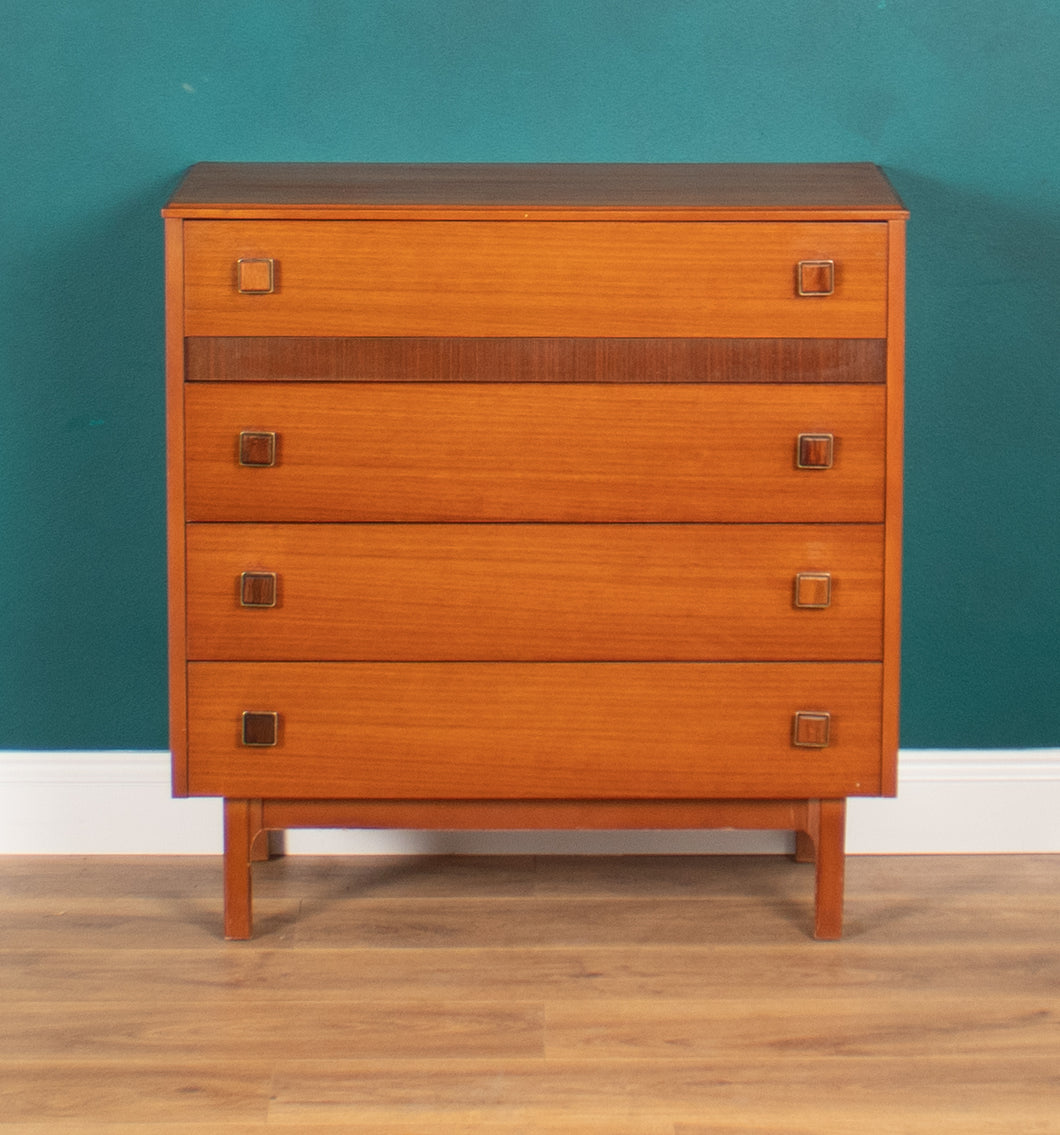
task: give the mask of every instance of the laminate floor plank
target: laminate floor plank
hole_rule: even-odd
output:
[[[175,983],[185,1004],[258,1004],[266,995],[271,1002],[309,1002],[510,1000],[593,1001],[600,999],[770,998],[781,1001],[813,994],[835,998],[909,994],[929,998],[967,995],[1020,997],[1060,988],[1060,952],[1046,926],[1036,944],[987,942],[960,951],[958,966],[952,946],[910,942],[881,948],[859,943],[846,944],[838,951],[808,949],[806,943],[779,946],[593,947],[408,949],[402,950],[333,947],[291,950],[230,944],[203,949],[21,949],[0,951],[0,998],[4,1001],[126,1001],[130,994],[153,1003],[172,996]]]
[[[683,946],[766,945],[807,942],[811,934],[812,893],[798,901],[759,894],[731,898],[667,897],[498,899],[494,900],[424,899],[412,905],[381,900],[303,902],[293,933],[300,948],[348,946],[366,948],[516,948],[615,946]],[[945,902],[911,904],[900,897],[880,896],[869,910],[856,900],[848,902],[844,934],[846,942],[893,943],[917,938],[955,945],[980,938],[984,913],[982,901],[955,898]],[[1000,902],[990,916],[1007,940],[1029,945],[1042,937],[1042,923],[1057,911],[1054,897],[1028,895],[1018,908]]]
[[[101,899],[84,892],[57,902],[47,897],[0,902],[0,949],[64,949],[75,943],[113,949],[164,943],[169,948],[196,949],[216,944],[221,937],[222,905],[218,898],[157,898],[110,896]],[[255,905],[256,924],[274,947],[294,944],[294,931],[300,904],[296,898],[277,902],[266,899]]]
[[[549,947],[695,947],[798,945],[812,940],[812,892],[797,900],[773,899],[763,894],[737,898],[604,898],[534,899],[429,898],[416,900],[255,898],[255,942],[276,949],[521,949]],[[58,904],[42,898],[5,905],[0,925],[0,950],[59,949],[74,939],[100,948],[140,946],[162,941],[170,948],[198,949],[220,940],[221,910],[220,900],[115,899],[104,903],[85,895]],[[998,937],[1032,949],[1056,914],[1056,898],[1046,895],[1026,895],[1016,907],[999,898],[990,910],[982,900],[959,897],[912,902],[883,894],[870,903],[848,899],[844,933],[846,944],[904,944],[917,939],[954,947],[980,941],[985,920],[990,920]]]
[[[533,894],[538,882],[540,858],[528,855],[479,856],[426,854],[420,855],[310,856],[281,857],[255,866],[255,888],[260,897],[282,899],[294,889],[299,896],[344,894],[362,897],[496,896]],[[100,885],[110,885],[124,898],[217,898],[223,868],[218,856],[0,856],[0,903],[18,899],[68,899],[82,891],[95,892]]]
[[[277,1122],[273,1120],[253,1124],[216,1121],[202,1123],[138,1121],[134,1123],[85,1122],[81,1120],[51,1119],[44,1123],[17,1123],[0,1126],[4,1135],[170,1135],[266,1135],[280,1131],[302,1135],[336,1135],[340,1132],[350,1132],[356,1135],[517,1135],[674,1135],[673,1121],[643,1118],[629,1121],[609,1117],[591,1117],[585,1120],[563,1115],[535,1114],[530,1121],[520,1116],[463,1114],[457,1117],[432,1113],[423,1120],[395,1117],[391,1115],[366,1113],[334,1123]]]
[[[812,1097],[823,1117],[838,1116],[846,1106],[883,1115],[897,1098],[943,1115],[1010,1115],[1021,1135],[1054,1116],[1060,1081],[1054,1054],[1000,1061],[993,1054],[976,1058],[943,1056],[898,1058],[806,1056],[796,1051],[764,1060],[682,1058],[619,1060],[480,1061],[395,1067],[380,1063],[294,1061],[277,1068],[268,1121],[278,1124],[365,1121],[366,1117],[402,1114],[421,1123],[434,1116],[444,1124],[471,1115],[521,1115],[532,1132],[535,1115],[567,1116],[582,1123],[596,1117],[605,1131],[609,1115],[628,1122],[639,1119],[702,1122],[705,1116],[734,1126],[748,1106],[778,1118]]]
[[[295,856],[274,859],[255,867],[255,889],[262,897],[282,899],[293,885],[302,900],[345,898],[369,899],[420,898],[471,898],[530,897],[537,893],[540,857],[525,855],[500,855],[496,856],[424,854],[356,857],[340,856],[323,857]]]
[[[854,1131],[868,1135],[1016,1135],[1054,1135],[1058,1127],[1033,1104],[1017,1113],[1015,1109],[1000,1109],[996,1115],[990,1115],[973,1101],[966,1107],[934,1107],[931,1102],[894,1100],[885,1107],[845,1103],[838,1107],[804,1107],[796,1104],[781,1117],[749,1104],[738,1121],[717,1123],[708,1119],[675,1124],[673,1135],[850,1135]]]
[[[294,934],[299,947],[335,946],[341,943],[356,947],[380,949],[429,948],[541,948],[547,946],[676,946],[805,940],[810,929],[774,910],[772,919],[762,902],[750,899],[590,898],[573,899],[493,900],[423,899],[411,904],[377,900],[303,904]]]
[[[399,1135],[891,1135],[1060,1135],[1060,856],[851,857],[848,862],[847,937],[836,943],[810,939],[812,870],[779,857],[432,857],[296,857],[255,865],[256,938],[228,944],[221,939],[220,861],[216,858],[0,858],[0,1135],[258,1135],[279,1129],[311,1135],[335,1131]]]
[[[219,1131],[227,1135],[265,1135],[276,1128],[264,1121],[252,1123],[219,1121],[214,1119],[197,1122],[140,1121],[132,1122],[104,1122],[86,1121],[81,1118],[68,1118],[56,1117],[43,1122],[17,1122],[0,1125],[3,1135],[88,1135],[215,1135]],[[302,1129],[300,1135],[336,1135],[336,1127],[313,1125]],[[667,1131],[667,1135],[672,1135],[672,1125]]]
[[[19,1062],[0,1062],[0,1081],[3,1085],[3,1109],[0,1115],[0,1130],[7,1134],[8,1125],[30,1121],[47,1123],[118,1122],[129,1124],[187,1122],[212,1122],[219,1131],[229,1122],[262,1122],[267,1118],[272,1072],[271,1064],[242,1061],[234,1056],[222,1064],[210,1059],[190,1062],[155,1061],[35,1060],[29,1054]]]
[[[293,1052],[311,1053],[322,1059],[378,1057],[392,1060],[475,1057],[483,1051],[526,1058],[543,1056],[543,1012],[540,1006],[517,1003],[436,1001],[424,1002],[261,1002],[256,1004],[216,1001],[68,1002],[59,1016],[50,1002],[8,1002],[0,1020],[0,1061],[15,1061],[28,1045],[37,1059],[139,1060],[170,1055],[181,1061],[212,1059],[223,1062],[235,1051],[257,1061],[285,1059]]]
[[[812,996],[761,999],[749,997],[703,1000],[695,996],[683,1001],[635,1000],[549,1003],[546,1008],[545,1049],[548,1059],[690,1058],[723,1059],[739,1055],[750,1061],[770,1062],[778,1056],[797,1052],[802,1057],[859,1056],[911,1059],[941,1055],[1033,1060],[1038,1053],[1060,1052],[1060,996],[984,998],[979,992],[965,996],[933,997],[927,1002],[918,994],[881,993],[852,1000],[815,991]]]
[[[802,875],[786,857],[769,855],[661,855],[539,856],[536,861],[534,894],[558,896],[621,896],[743,895],[759,890],[801,898],[812,868]],[[1014,885],[1020,895],[1054,896],[1060,876],[1060,856],[1047,855],[849,856],[846,861],[849,900],[863,897],[875,904],[883,896],[973,899],[996,896]]]

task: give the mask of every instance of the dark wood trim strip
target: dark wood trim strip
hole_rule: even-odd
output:
[[[872,339],[527,338],[263,337],[189,337],[186,341],[186,378],[191,381],[344,381],[582,382],[695,383],[711,382],[758,383],[884,383],[886,375],[886,341]]]

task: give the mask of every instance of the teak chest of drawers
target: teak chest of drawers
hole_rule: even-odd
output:
[[[841,935],[846,797],[894,794],[898,708],[904,207],[873,165],[310,165],[209,163],[193,167],[166,208],[171,684],[174,792],[225,798],[225,934],[251,935],[250,868],[268,830],[300,827],[786,829],[796,832],[796,858],[816,860],[816,936]]]

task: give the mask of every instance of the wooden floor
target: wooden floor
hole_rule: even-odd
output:
[[[592,1135],[1046,1135],[1060,1130],[1060,856],[851,858],[848,862],[847,935],[837,944],[811,940],[812,869],[775,857],[288,858],[255,867],[256,938],[244,944],[221,941],[220,859],[0,858],[0,1134],[245,1135],[280,1128],[307,1135],[341,1132]]]

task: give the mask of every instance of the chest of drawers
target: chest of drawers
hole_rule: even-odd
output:
[[[898,708],[904,209],[878,169],[868,165],[751,166],[206,164],[193,167],[166,208],[171,726],[175,793],[225,798],[225,935],[251,934],[251,867],[269,830],[303,827],[784,829],[796,832],[796,857],[816,862],[815,935],[841,935],[846,798],[894,793]]]

